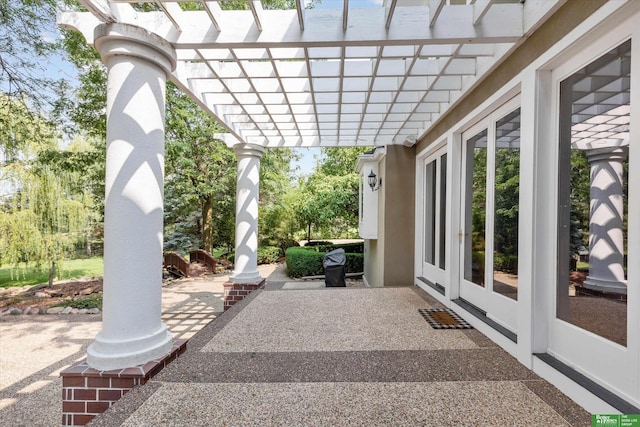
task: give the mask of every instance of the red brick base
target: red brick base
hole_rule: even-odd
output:
[[[258,289],[263,289],[267,279],[262,279],[256,283],[242,283],[228,282],[224,283],[224,293],[223,297],[224,305],[224,311],[228,310],[234,304],[242,300],[252,292]]]
[[[168,354],[161,358],[136,367],[107,371],[100,371],[89,367],[86,361],[61,371],[63,408],[62,424],[66,426],[75,426],[86,425],[97,415],[103,413],[125,394],[136,386],[145,384],[168,364],[186,351],[187,340],[176,340]]]

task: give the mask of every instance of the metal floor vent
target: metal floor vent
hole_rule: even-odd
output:
[[[443,309],[418,309],[419,312],[432,328],[437,329],[472,329],[472,326],[450,309],[447,308]]]

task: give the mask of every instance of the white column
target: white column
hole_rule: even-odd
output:
[[[233,146],[237,157],[237,177],[235,255],[234,270],[230,278],[231,282],[242,283],[255,283],[262,280],[257,268],[258,228],[258,208],[260,160],[264,151],[264,147],[248,144],[241,144]]]
[[[148,362],[167,353],[172,346],[172,338],[161,318],[163,223],[164,137],[166,77],[175,67],[175,52],[168,42],[140,28],[121,24],[106,24],[96,28],[95,45],[108,69],[107,98],[107,132],[104,255],[103,326],[88,350],[88,362],[91,367],[101,370],[110,370],[131,367]]]
[[[612,147],[589,150],[586,154],[591,166],[590,177],[590,199],[589,262],[589,274],[584,283],[585,288],[608,292],[626,294],[628,289],[624,274],[624,260],[623,211],[624,207],[623,192],[623,164],[628,152],[628,147]]]

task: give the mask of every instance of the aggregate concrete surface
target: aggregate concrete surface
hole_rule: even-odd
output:
[[[219,276],[207,281],[198,279],[163,288],[163,318],[176,338],[190,338],[186,352],[146,385],[134,389],[89,425],[96,426],[247,426],[252,425],[321,426],[467,425],[471,426],[516,425],[591,425],[590,415],[548,383],[536,376],[476,330],[433,330],[416,310],[440,306],[417,287],[366,289],[356,286],[340,289],[293,286],[280,267],[268,266],[260,273],[268,279],[265,290],[255,292],[222,315],[222,286],[227,276]],[[55,426],[61,421],[61,383],[58,372],[85,357],[86,348],[100,328],[99,317],[67,316],[19,316],[0,319],[0,425]]]

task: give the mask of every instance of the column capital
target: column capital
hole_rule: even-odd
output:
[[[106,63],[111,58],[117,56],[128,56],[145,60],[158,66],[168,75],[176,68],[177,58],[175,50],[171,44],[163,38],[144,29],[133,25],[117,23],[111,23],[98,25],[94,31],[94,45],[100,54],[102,59]]]
[[[585,150],[585,154],[589,162],[592,163],[605,161],[610,162],[623,162],[628,156],[629,146],[612,146],[610,147],[605,147]]]
[[[237,157],[256,157],[261,158],[265,151],[265,149],[263,146],[259,145],[245,143],[241,143],[233,146],[235,152]]]

